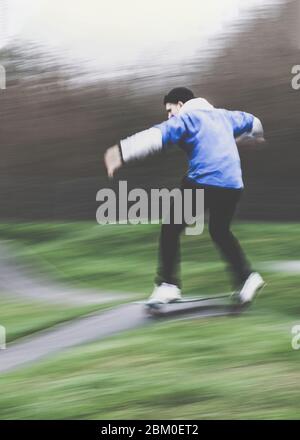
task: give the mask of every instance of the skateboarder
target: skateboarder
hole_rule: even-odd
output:
[[[252,301],[255,295],[264,285],[262,277],[252,270],[237,240],[230,229],[235,210],[243,191],[243,182],[239,155],[237,145],[243,141],[252,144],[264,142],[263,128],[259,119],[251,114],[239,111],[230,111],[213,107],[208,101],[202,98],[195,98],[192,91],[184,87],[178,87],[170,91],[164,98],[164,103],[168,116],[168,120],[120,141],[119,145],[114,145],[106,151],[104,159],[108,174],[111,178],[122,164],[163,150],[168,146],[178,144],[188,155],[189,169],[182,182],[181,189],[191,188],[194,196],[197,188],[204,189],[205,209],[209,210],[209,234],[227,262],[234,276],[234,284],[236,295],[242,304]],[[160,240],[160,262],[154,290],[149,301],[166,303],[181,299],[180,280],[178,276],[179,268],[179,238],[186,225],[183,220],[181,224],[174,223],[174,201],[171,205],[171,223],[162,225]]]

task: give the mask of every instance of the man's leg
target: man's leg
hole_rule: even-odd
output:
[[[232,220],[239,200],[242,192],[241,190],[235,190],[219,188],[210,188],[206,192],[206,199],[209,210],[209,231],[212,239],[219,249],[224,258],[228,263],[230,268],[234,275],[235,287],[238,287],[242,285],[252,272],[250,265],[247,260],[236,237],[234,236],[230,230],[230,225]]]
[[[180,236],[187,225],[185,221],[185,208],[186,208],[184,199],[186,194],[185,190],[191,191],[191,198],[188,198],[188,203],[191,200],[191,205],[188,212],[192,214],[193,217],[197,216],[197,189],[204,189],[199,185],[197,185],[185,178],[183,178],[181,185],[181,199],[182,203],[181,208],[181,220],[180,224],[176,223],[175,218],[175,204],[172,198],[170,209],[170,224],[162,224],[159,248],[159,265],[155,281],[158,286],[163,282],[181,287],[180,272]]]
[[[180,287],[181,283],[180,278],[180,236],[186,226],[183,218],[180,224],[175,224],[174,205],[174,201],[172,200],[170,205],[170,224],[163,223],[161,229],[159,247],[159,265],[155,282],[158,285],[165,283],[171,284]]]
[[[164,219],[161,229],[159,249],[159,265],[157,275],[155,281],[156,285],[147,303],[166,303],[176,301],[181,299],[180,280],[179,274],[180,252],[180,235],[186,225],[184,220],[182,200],[176,200],[171,199],[169,217],[168,219]],[[177,218],[178,208],[181,213],[181,218]],[[181,192],[181,199],[183,198],[182,196],[183,192]]]

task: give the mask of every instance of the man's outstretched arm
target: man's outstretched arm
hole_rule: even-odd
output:
[[[139,159],[145,157],[162,149],[163,144],[162,139],[162,131],[158,128],[152,127],[152,128],[142,131],[134,135],[120,141],[120,143],[109,148],[105,154],[104,159],[107,171],[109,177],[113,177],[115,171],[122,166],[122,164],[134,159]]]
[[[120,141],[120,143],[109,148],[104,155],[104,160],[107,171],[109,177],[113,177],[116,170],[120,168],[123,164],[135,159],[140,159],[164,149],[162,148],[169,143],[174,144],[178,142],[181,139],[185,132],[186,127],[183,121],[180,117],[172,117],[167,121],[129,137]]]

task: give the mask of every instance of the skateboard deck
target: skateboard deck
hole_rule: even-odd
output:
[[[234,315],[240,314],[246,307],[234,302],[231,297],[231,294],[221,294],[205,297],[189,297],[168,303],[164,303],[144,301],[137,302],[143,306],[147,315],[151,317],[161,317],[188,316],[194,315],[200,317]]]
[[[157,302],[151,302],[148,300],[141,301],[137,301],[136,303],[145,305],[148,307],[155,307],[168,305],[173,306],[171,305],[190,303],[205,301],[216,300],[220,299],[221,300],[226,299],[230,299],[231,295],[229,294],[221,294],[217,295],[213,295],[208,297],[187,297],[167,303]]]

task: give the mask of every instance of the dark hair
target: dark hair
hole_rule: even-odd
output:
[[[184,103],[191,99],[195,98],[194,94],[193,93],[190,89],[183,87],[178,87],[173,89],[168,93],[168,94],[164,96],[164,105],[168,103],[176,104],[180,101]]]

